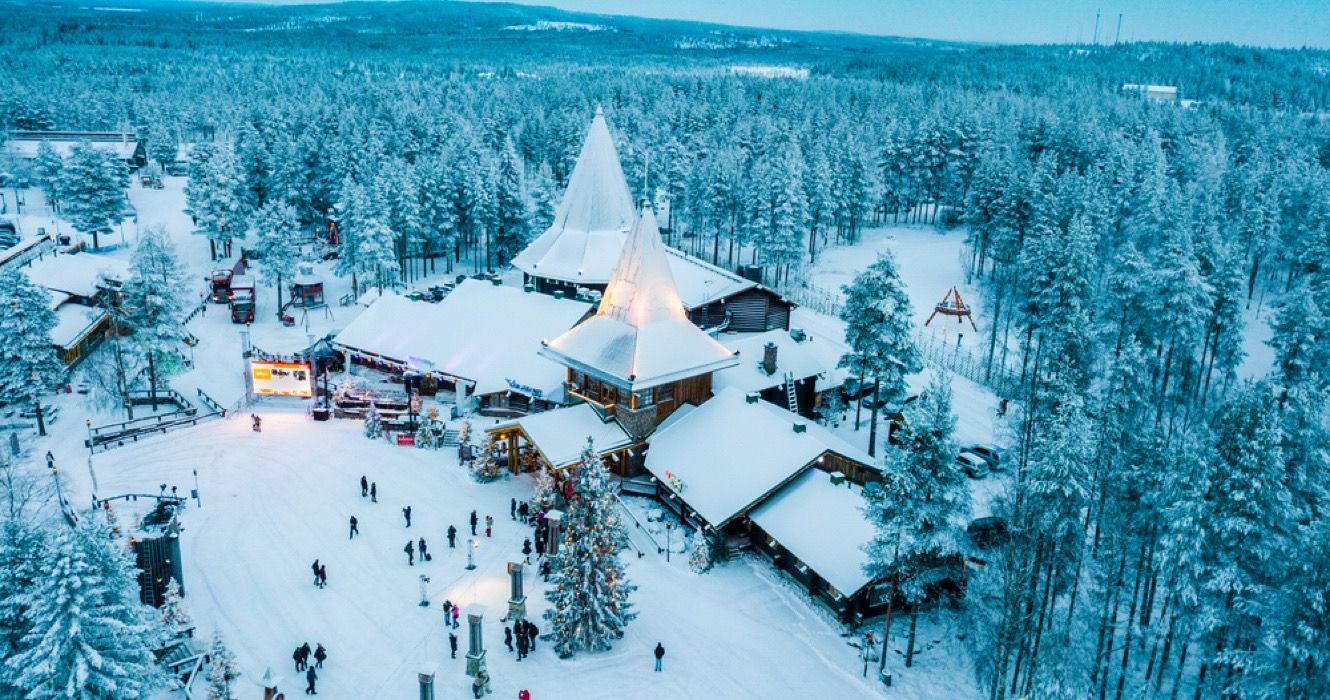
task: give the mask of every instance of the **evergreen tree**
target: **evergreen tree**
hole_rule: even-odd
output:
[[[545,593],[552,606],[544,613],[552,628],[548,634],[558,655],[565,659],[579,652],[596,652],[610,649],[614,641],[622,637],[628,623],[637,616],[627,597],[636,588],[629,583],[618,555],[622,535],[613,494],[609,487],[609,473],[589,437],[580,460],[572,469],[572,495],[566,507],[561,543],[551,567],[553,586]]]
[[[691,541],[691,551],[689,561],[690,568],[693,572],[701,574],[710,570],[713,565],[712,548],[709,539],[704,533],[701,527],[694,531]]]
[[[873,378],[874,386],[869,447],[869,455],[875,454],[878,405],[883,400],[893,404],[898,403],[905,397],[907,389],[905,377],[922,369],[920,356],[914,340],[913,311],[891,254],[885,252],[850,284],[841,287],[845,302],[839,316],[846,324],[846,343],[851,351],[840,359],[838,366],[849,370],[863,382],[866,377]],[[856,408],[856,430],[859,426],[859,408]]]
[[[220,252],[223,257],[230,255],[231,241],[244,236],[251,213],[245,179],[236,155],[229,147],[200,149],[196,147],[190,157],[199,159],[191,166],[191,180],[186,188],[187,212],[193,215],[196,229],[209,239],[212,259],[217,259],[219,254],[218,245],[222,245]]]
[[[291,281],[295,275],[297,265],[301,258],[301,251],[295,240],[300,228],[295,209],[289,203],[279,200],[272,200],[256,212],[249,231],[254,234],[261,258],[260,279],[263,284],[274,286],[277,292],[277,308],[279,312],[283,307],[283,287]]]
[[[62,194],[60,190],[64,165],[64,160],[54,148],[46,140],[39,144],[33,166],[33,173],[36,178],[36,184],[43,192],[46,198],[48,206],[57,212]]]
[[[525,247],[529,239],[528,215],[529,209],[522,182],[522,166],[512,144],[509,140],[505,145],[498,160],[497,178],[494,182],[495,226],[492,239],[495,263],[502,266]]]
[[[15,654],[22,639],[31,631],[32,623],[29,613],[29,604],[19,595],[29,590],[48,575],[46,566],[50,559],[47,544],[49,533],[34,527],[12,514],[0,526],[0,658],[8,658]],[[7,668],[0,666],[0,697],[18,697],[22,694],[12,683],[13,677]]]
[[[145,359],[149,372],[150,387],[155,403],[163,361],[176,359],[177,344],[189,336],[183,323],[193,300],[189,298],[186,276],[169,236],[162,227],[152,227],[143,231],[131,258],[130,267],[131,277],[124,287],[120,308],[133,335],[134,345]]]
[[[213,635],[209,651],[208,696],[206,700],[233,700],[231,685],[240,674],[234,655],[226,645],[220,630],[216,630]]]
[[[159,612],[163,626],[168,633],[173,633],[179,630],[189,629],[194,626],[192,617],[185,606],[179,583],[173,579],[167,585]]]
[[[445,423],[439,419],[439,414],[437,408],[431,406],[416,433],[416,443],[417,448],[437,450],[443,446],[443,439],[446,427]]]
[[[43,288],[30,282],[26,276],[12,268],[0,270],[0,338],[4,339],[0,346],[0,404],[31,406],[45,394],[54,389],[64,377],[65,369],[52,344],[50,334],[56,325],[56,319],[50,307],[48,294]]]
[[[164,636],[150,609],[140,603],[130,554],[107,525],[94,515],[76,527],[58,530],[52,546],[53,559],[35,585],[16,594],[18,603],[26,607],[32,624],[16,652],[4,660],[6,674],[29,700],[51,700],[76,697],[91,700],[129,700],[149,698],[167,682],[152,656]]]
[[[128,170],[126,165],[114,152],[95,149],[85,141],[72,148],[60,175],[58,187],[63,216],[79,231],[93,236],[93,249],[99,249],[99,236],[110,234],[116,224],[121,223],[125,199],[124,190],[128,185]]]
[[[375,404],[372,401],[365,414],[363,432],[366,438],[373,440],[381,439],[384,433],[380,414]]]

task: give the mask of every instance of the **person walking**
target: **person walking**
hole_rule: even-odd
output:
[[[477,513],[474,509],[470,514],[470,525],[472,536],[476,536],[477,534],[478,517]]]
[[[455,548],[456,534],[456,529],[454,525],[450,525],[447,531],[447,536],[449,548],[451,549]]]
[[[517,507],[517,503],[515,498],[510,498],[510,518],[515,521],[517,519],[516,515]]]
[[[372,502],[377,503],[377,486],[376,482],[371,482],[370,487],[370,496]]]
[[[531,695],[528,689],[523,689],[519,691],[518,700],[531,700]]]
[[[662,643],[658,643],[654,651],[655,661],[655,666],[654,670],[658,672],[662,671],[662,661],[665,651]]]
[[[310,664],[308,662],[311,655],[311,650],[309,645],[306,641],[300,648],[301,660],[301,670],[306,670]]]
[[[451,610],[453,606],[450,600],[445,600],[443,604],[443,615],[445,627],[449,627],[451,624]]]
[[[539,634],[539,630],[533,622],[527,620],[525,623],[526,635],[528,639],[530,647],[530,651],[534,651],[536,647],[536,641]]]
[[[326,564],[321,564],[319,568],[318,579],[319,577],[319,588],[326,588],[327,580]]]
[[[312,569],[314,580],[314,585],[318,586],[320,578],[319,576],[320,564],[318,559],[315,559],[312,565]]]
[[[521,550],[524,556],[524,563],[530,564],[530,555],[532,551],[532,546],[531,542],[529,538],[525,539]]]
[[[319,642],[314,652],[314,657],[316,661],[315,667],[322,670],[323,663],[327,658],[327,652],[324,646]]]
[[[352,515],[349,521],[350,528],[349,533],[349,539],[353,539],[357,535],[359,534],[358,527],[358,521],[356,517]]]
[[[529,644],[527,637],[519,622],[519,629],[516,638],[517,660],[519,662],[527,655]]]
[[[485,529],[486,533],[486,537],[489,538],[492,536],[493,518],[490,514],[485,517],[486,527]]]
[[[504,644],[510,652],[514,651],[513,638],[513,632],[511,627],[504,626]]]
[[[360,479],[360,485],[362,494],[362,498],[367,497],[369,485],[366,476],[362,475]]]
[[[411,525],[411,506],[407,505],[402,511],[405,519],[405,526],[410,529]]]
[[[530,510],[527,502],[523,501],[518,508],[519,520],[524,524],[528,522],[529,514]]]
[[[298,646],[293,653],[292,659],[293,658],[295,666],[295,671],[298,672],[304,670],[304,661],[301,647]]]
[[[415,555],[414,542],[409,539],[403,551],[407,554],[409,566],[413,566]]]
[[[252,430],[255,432],[261,432],[261,417],[257,414],[252,414]]]
[[[543,558],[545,550],[545,545],[544,538],[538,536],[536,540],[535,547],[535,552],[536,550],[538,560]]]
[[[316,687],[317,675],[315,669],[312,667],[308,667],[306,673],[306,679],[308,683],[308,686],[305,692],[308,695],[317,695]]]
[[[456,634],[450,631],[449,636],[450,658],[455,659],[458,648],[458,638]]]
[[[422,560],[422,562],[430,560],[427,550],[427,544],[425,539],[423,536],[418,539],[418,549],[419,555]]]
[[[460,606],[454,605],[452,609],[452,625],[454,629],[460,628],[460,621],[459,623],[460,613]]]

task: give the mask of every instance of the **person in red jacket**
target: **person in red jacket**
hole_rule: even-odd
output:
[[[518,700],[530,700],[531,698],[530,692],[526,689],[522,689],[518,695]]]

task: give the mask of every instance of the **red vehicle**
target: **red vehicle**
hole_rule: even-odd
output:
[[[230,298],[229,293],[233,277],[233,273],[231,269],[220,268],[212,271],[210,276],[211,292],[211,301],[214,303],[228,303]]]
[[[231,309],[231,319],[233,323],[253,323],[255,316],[255,308],[256,302],[254,277],[246,275],[237,275],[232,278],[229,293]]]

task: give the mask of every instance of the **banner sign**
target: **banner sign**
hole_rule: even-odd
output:
[[[313,373],[311,366],[308,362],[280,362],[251,359],[250,364],[250,373],[253,381],[254,393],[260,395],[290,396],[309,398],[313,396],[313,387],[312,383]]]
[[[539,399],[543,398],[543,390],[522,384],[512,379],[506,379],[508,385],[510,390],[525,394],[534,398]]]

